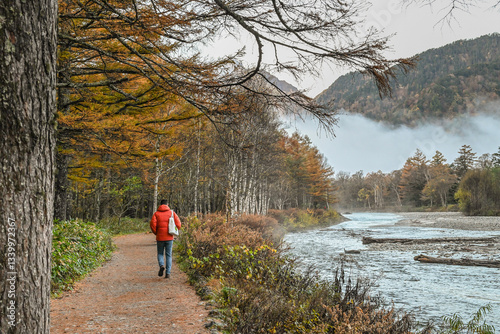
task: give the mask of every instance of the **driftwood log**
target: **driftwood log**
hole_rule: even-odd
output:
[[[344,248],[344,253],[347,254],[359,254],[362,252],[359,250],[345,250]]]
[[[401,243],[405,244],[406,243],[410,244],[431,243],[457,242],[492,242],[494,243],[500,240],[498,237],[478,238],[435,238],[421,239],[399,238],[382,238],[362,237],[362,244],[383,243]]]
[[[439,258],[432,257],[421,254],[422,255],[414,256],[414,260],[421,262],[428,263],[434,263],[451,265],[470,266],[478,266],[494,268],[500,268],[500,261],[482,260],[467,259],[463,258],[461,259]]]

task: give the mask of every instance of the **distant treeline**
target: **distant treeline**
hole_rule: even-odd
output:
[[[500,147],[498,152],[477,157],[469,145],[463,145],[459,151],[459,155],[451,164],[447,163],[445,157],[438,150],[430,160],[418,149],[413,157],[408,158],[403,168],[389,173],[376,172],[363,175],[362,171],[352,174],[340,172],[335,179],[336,193],[338,201],[338,206],[346,210],[365,209],[379,210],[384,209],[396,209],[405,210],[425,207],[437,210],[451,210],[458,209],[468,215],[500,215]]]

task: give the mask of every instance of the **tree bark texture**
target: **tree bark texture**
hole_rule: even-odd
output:
[[[0,6],[0,231],[0,333],[49,333],[49,322],[52,222],[54,201],[55,127],[56,93],[56,44],[57,0],[26,1],[2,0]]]

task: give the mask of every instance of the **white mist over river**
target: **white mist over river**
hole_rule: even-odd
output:
[[[412,259],[421,252],[411,250],[407,251],[397,250],[370,250],[368,245],[363,245],[361,240],[363,236],[378,238],[434,238],[457,237],[481,237],[500,236],[500,231],[469,231],[450,229],[399,226],[395,224],[403,217],[389,213],[355,213],[344,215],[351,220],[325,229],[286,234],[285,240],[291,247],[291,253],[301,260],[304,269],[310,264],[318,270],[323,279],[332,279],[339,264],[339,256],[345,256],[352,261],[345,264],[345,271],[351,278],[368,277],[373,284],[372,295],[380,294],[390,307],[392,301],[397,309],[401,308],[406,311],[414,313],[418,321],[424,323],[428,320],[437,320],[442,316],[457,313],[467,321],[482,305],[491,304],[493,309],[487,316],[487,323],[500,330],[500,269],[496,268],[454,266],[438,264],[423,264]],[[360,254],[344,255],[344,250],[361,250]],[[452,255],[458,258],[470,256],[464,253]],[[497,251],[494,260],[500,260],[500,250]],[[431,252],[426,252],[428,256],[437,256]]]
[[[478,157],[486,152],[490,154],[498,152],[500,144],[500,107],[497,107],[488,114],[461,116],[451,120],[444,120],[439,124],[426,124],[412,128],[404,126],[393,128],[356,114],[340,115],[338,126],[334,128],[336,138],[327,137],[324,131],[319,131],[317,122],[310,120],[303,122],[298,121],[290,127],[291,131],[298,130],[301,134],[310,136],[312,142],[325,156],[336,172],[342,171],[352,173],[362,170],[366,173],[381,171],[387,173],[402,168],[406,160],[414,154],[418,147],[429,159],[435,154],[436,150],[441,151],[450,164],[458,156],[458,152],[462,145],[470,145]]]

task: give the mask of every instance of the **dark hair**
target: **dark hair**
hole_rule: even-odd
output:
[[[167,205],[168,203],[168,201],[164,199],[162,201],[161,199],[160,205]]]

